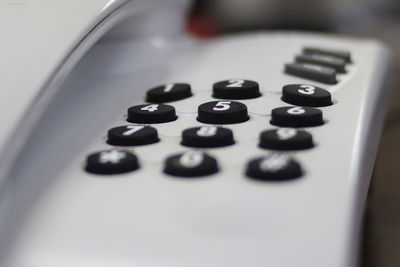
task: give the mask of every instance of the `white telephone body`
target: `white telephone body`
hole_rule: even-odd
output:
[[[216,266],[345,267],[356,266],[362,213],[382,125],[387,89],[384,85],[390,54],[378,41],[340,36],[291,32],[264,32],[224,37],[200,42],[185,33],[183,20],[190,3],[186,0],[108,0],[56,1],[2,0],[0,4],[0,126],[0,266],[4,267],[179,266]],[[312,96],[319,86],[332,95],[332,103],[318,108],[324,117],[316,127],[299,127],[312,135],[313,141],[309,149],[276,152],[259,145],[260,132],[276,129],[280,141],[289,139],[297,132],[275,121],[272,109],[288,107],[286,116],[296,116],[309,111],[299,105],[289,104],[282,100],[282,87],[292,84],[300,86],[298,93]],[[165,93],[176,83],[190,84],[193,96],[168,103],[176,109],[177,120],[156,124],[127,122],[128,107],[146,103],[146,90],[165,84]],[[337,81],[317,79],[313,76],[289,75],[295,57],[310,47],[328,51],[346,51],[351,57],[343,74],[337,73]],[[121,174],[99,175],[85,171],[86,157],[97,151],[118,151],[122,149],[138,156],[138,169]],[[158,131],[159,141],[154,144],[130,147],[107,144],[107,130],[120,125],[129,125],[130,133],[141,130],[142,125],[150,125]],[[247,177],[253,175],[249,163],[253,158],[269,156],[271,160],[260,165],[261,170],[279,168],[283,156],[295,159],[301,178],[285,181],[259,181]],[[220,125],[233,131],[234,142],[225,147],[193,149],[180,144],[182,131],[191,127],[203,127],[196,131],[199,137],[212,136],[217,130],[209,124]],[[203,177],[191,178],[174,177],[166,167],[166,158],[186,151],[178,163],[190,169],[210,154],[215,171]],[[246,80],[258,82],[260,93],[253,98],[232,101],[212,97],[213,83],[229,80],[229,87],[240,87]],[[206,122],[198,106],[211,101],[218,101],[212,112],[224,112],[237,102],[248,111],[239,123]],[[305,64],[309,72],[324,72],[332,69]],[[160,106],[145,107],[150,113]],[[118,157],[107,160],[118,162]]]

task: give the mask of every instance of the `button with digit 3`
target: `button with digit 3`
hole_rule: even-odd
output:
[[[191,87],[189,84],[183,83],[175,83],[173,84],[169,84],[156,87],[149,90],[146,95],[146,100],[147,102],[156,103],[160,103],[174,101],[184,99],[192,96]]]
[[[218,82],[213,85],[213,97],[217,98],[226,99],[248,99],[255,98],[261,96],[258,83],[253,81],[248,80],[236,79],[229,80]]]
[[[260,141],[259,146],[262,148],[280,150],[299,150],[312,148],[314,146],[313,141],[312,135],[306,131],[289,128],[281,128],[279,129],[269,130],[263,131],[260,135]]]
[[[128,172],[133,171],[139,168],[138,160],[136,156],[129,151],[113,149],[111,150],[106,150],[97,152],[92,154],[87,157],[85,170],[89,172],[97,174],[115,174],[124,173]]]
[[[240,123],[248,120],[249,119],[246,105],[239,102],[233,101],[214,101],[208,102],[203,104],[198,107],[198,115],[197,120],[204,123],[221,124],[225,124]]]
[[[149,126],[135,125],[130,125],[126,126],[121,126],[113,128],[108,131],[108,136],[107,143],[112,145],[125,146],[130,146],[143,145],[155,143],[159,141],[157,130],[154,128]]]
[[[273,109],[272,111],[270,123],[274,125],[286,127],[309,127],[322,125],[324,122],[323,120],[322,111],[316,108],[291,106],[292,107],[281,107]]]
[[[216,159],[212,157],[205,153],[198,151],[190,151],[183,153],[179,154],[168,157],[165,162],[164,171],[167,174],[175,176],[184,177],[196,177],[210,175],[218,172],[218,167]]]
[[[142,105],[133,106],[128,109],[128,116],[127,121],[135,123],[161,123],[173,121],[177,119],[175,108],[172,106],[164,104],[146,104]]]
[[[250,161],[247,166],[246,173],[247,176],[253,179],[265,181],[277,181],[290,180],[298,178],[302,176],[302,170],[300,164],[286,155],[280,154],[270,154],[270,155],[257,158]]]
[[[233,132],[229,129],[221,127],[211,126],[203,126],[201,127],[195,127],[187,129],[182,132],[182,140],[181,144],[186,146],[193,147],[221,147],[230,145],[234,144]]]
[[[332,105],[331,95],[330,92],[324,89],[314,86],[302,84],[290,84],[292,85],[287,85],[283,87],[282,92],[282,100],[293,105],[304,106],[319,107]]]

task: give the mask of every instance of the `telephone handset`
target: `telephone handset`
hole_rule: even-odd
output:
[[[85,1],[79,4],[69,1],[44,1],[7,1],[0,3],[0,26],[4,39],[1,45],[0,93],[1,121],[3,129],[0,133],[0,265],[7,267],[42,266],[130,266],[135,265],[162,266],[355,266],[361,217],[379,137],[387,91],[385,86],[389,57],[387,50],[377,41],[330,35],[289,32],[254,33],[203,41],[194,40],[183,32],[182,20],[189,3],[181,0],[158,1]]]

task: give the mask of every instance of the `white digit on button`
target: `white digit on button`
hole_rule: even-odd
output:
[[[154,112],[154,111],[158,110],[158,106],[160,105],[156,104],[153,104],[151,105],[146,106],[142,108],[141,109],[141,110],[145,110],[150,112]]]
[[[206,137],[210,136],[214,136],[216,134],[217,128],[218,127],[212,126],[204,126],[200,128],[196,133],[197,135]]]
[[[167,93],[168,92],[169,92],[173,89],[174,85],[175,84],[169,84],[167,85],[166,85],[163,91]]]
[[[282,140],[286,140],[291,138],[295,136],[296,136],[297,132],[295,129],[285,128],[280,128],[282,129],[278,129],[277,132],[278,139]]]
[[[300,115],[306,112],[305,111],[302,107],[294,107],[289,109],[288,108],[287,113],[294,115]]]
[[[288,161],[288,160],[287,156],[283,155],[274,154],[264,159],[260,162],[260,169],[265,172],[275,172],[282,169],[287,165]]]
[[[230,107],[231,102],[229,101],[219,101],[215,106],[213,109],[213,110],[218,111],[224,111],[229,109]]]
[[[197,166],[201,164],[203,160],[203,153],[195,151],[191,151],[185,153],[180,157],[179,162],[181,165],[187,168],[192,168]]]
[[[303,94],[310,95],[311,95],[315,93],[315,87],[307,85],[301,85],[300,87],[305,89],[303,90],[304,89],[299,89],[298,92]]]
[[[228,80],[229,84],[225,86],[228,87],[242,87],[242,86],[245,81],[243,80],[229,80],[229,82]]]
[[[124,136],[128,136],[133,134],[138,131],[144,128],[144,126],[128,126],[125,128],[129,129],[123,133]]]

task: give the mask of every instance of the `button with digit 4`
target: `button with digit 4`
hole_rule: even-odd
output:
[[[218,172],[218,165],[216,159],[210,156],[205,153],[197,151],[189,151],[184,153],[179,154],[168,157],[165,162],[164,171],[167,174],[180,177],[196,177],[210,175]]]
[[[322,125],[324,122],[323,120],[322,111],[316,108],[291,106],[292,107],[281,107],[273,109],[272,111],[270,123],[274,125],[286,127],[309,127]]]
[[[247,176],[253,179],[265,181],[277,181],[290,180],[298,178],[302,176],[302,170],[300,164],[286,155],[280,154],[273,154],[266,156],[257,158],[250,161],[247,166],[246,173]]]
[[[282,100],[288,103],[295,105],[304,106],[319,107],[332,105],[331,95],[330,92],[324,89],[314,86],[302,84],[291,84],[283,87],[282,92]]]
[[[211,126],[203,126],[201,127],[195,127],[187,129],[182,132],[182,140],[181,144],[186,146],[193,147],[201,147],[205,148],[218,147],[222,147],[234,144],[233,132],[229,129],[221,127]]]
[[[227,124],[240,123],[248,120],[249,119],[246,105],[239,102],[233,101],[214,101],[208,102],[203,104],[198,107],[198,115],[197,120],[204,123],[221,124]]]
[[[281,128],[279,129],[269,130],[263,131],[260,135],[260,141],[259,146],[262,148],[280,150],[299,150],[312,148],[314,146],[313,141],[312,135],[306,131],[289,128]]]
[[[136,156],[130,152],[123,150],[111,149],[113,150],[106,150],[91,154],[87,157],[85,170],[89,172],[97,174],[115,174],[124,173],[128,172],[133,171],[139,168],[138,160]]]
[[[230,79],[232,80],[227,80],[215,83],[213,86],[213,97],[217,98],[226,99],[248,99],[255,98],[261,96],[258,83],[253,81],[248,80],[236,79]]]
[[[169,84],[156,87],[149,90],[146,95],[146,100],[147,102],[156,103],[160,103],[174,101],[184,99],[192,96],[191,87],[189,84],[183,83],[172,83],[174,84]]]
[[[126,126],[121,126],[113,128],[108,131],[108,136],[107,143],[112,145],[125,146],[133,146],[150,144],[155,143],[159,141],[157,130],[154,128],[149,126],[135,125],[130,125]]]
[[[127,121],[135,123],[161,123],[173,121],[177,119],[175,108],[172,106],[164,104],[145,104],[141,105],[133,106],[128,109],[128,116]]]

